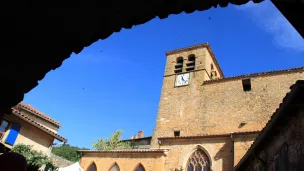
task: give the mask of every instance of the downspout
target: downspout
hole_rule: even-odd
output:
[[[235,158],[234,154],[235,156],[234,151],[234,139],[233,132],[229,134],[231,135],[230,136],[232,144],[231,153],[232,151],[232,170],[234,167],[234,158]]]

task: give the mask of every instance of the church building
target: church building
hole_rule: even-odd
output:
[[[297,68],[244,75],[229,77],[225,77],[209,44],[205,43],[166,52],[167,60],[163,78],[163,82],[155,128],[152,137],[149,137],[149,146],[145,144],[147,148],[142,148],[127,150],[93,151],[95,150],[79,151],[82,156],[81,165],[85,171],[200,171],[230,171],[236,166],[269,120],[288,91],[290,86],[298,80],[304,79],[304,68]]]

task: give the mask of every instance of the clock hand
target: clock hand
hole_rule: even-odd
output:
[[[183,82],[185,82],[184,78],[182,77],[184,76],[181,77]]]

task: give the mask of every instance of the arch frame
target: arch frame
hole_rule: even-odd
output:
[[[183,58],[185,57],[179,56],[178,56],[175,61],[177,64],[179,61],[183,61],[181,62],[183,63],[185,59]]]
[[[186,153],[186,156],[185,154],[182,161],[182,165],[180,165],[184,168],[182,169],[186,169],[187,168],[187,164],[189,159],[194,152],[198,150],[202,150],[207,156],[209,160],[210,169],[212,170],[212,159],[210,155],[206,149],[201,145],[195,145],[191,150]]]
[[[114,161],[116,162],[114,162],[109,166],[111,167],[108,167],[107,171],[108,171],[115,165],[117,165],[120,171],[121,169],[119,168],[121,168],[119,164],[117,163],[119,162]]]
[[[96,168],[96,170],[98,170],[97,166],[95,162],[96,161],[92,161],[86,168],[85,171],[87,171],[90,167],[93,163],[94,164]]]
[[[196,57],[196,55],[192,53],[187,56],[187,60],[191,59],[192,57],[195,61]]]
[[[142,166],[144,169],[146,171],[146,169],[142,163],[140,161],[133,169],[132,171],[136,171],[135,170],[138,166]]]

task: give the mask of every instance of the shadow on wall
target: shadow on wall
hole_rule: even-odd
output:
[[[233,169],[233,155],[232,142],[229,138],[225,143],[218,151],[216,154],[213,159],[216,161],[221,160],[222,160],[222,169],[223,171],[227,171]]]

